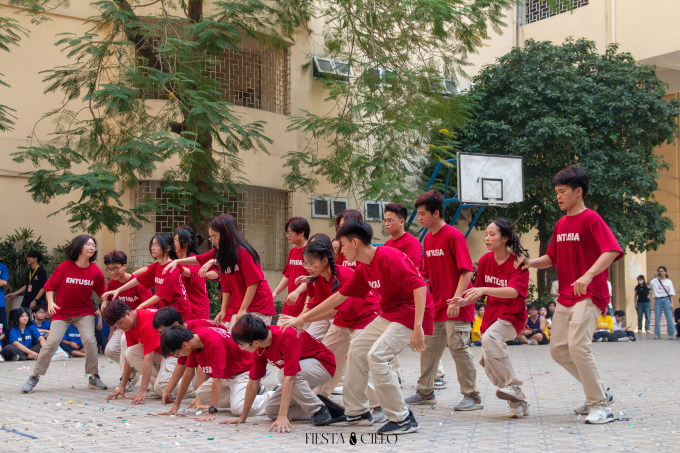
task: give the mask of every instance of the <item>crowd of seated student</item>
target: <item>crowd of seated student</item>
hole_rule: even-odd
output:
[[[7,344],[2,350],[2,356],[7,361],[12,361],[32,359],[37,359],[40,350],[44,344],[44,338],[33,323],[26,308],[20,307],[11,313],[9,325],[9,331],[6,336],[7,338]]]
[[[599,316],[597,329],[593,336],[592,340],[596,342],[622,342],[635,341],[636,339],[634,333],[627,327],[623,325],[625,316],[625,312],[622,310],[614,312],[614,318],[608,313],[603,313]]]

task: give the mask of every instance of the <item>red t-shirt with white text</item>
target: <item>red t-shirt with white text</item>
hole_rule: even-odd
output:
[[[206,327],[193,330],[193,333],[197,335],[203,344],[203,348],[194,350],[187,358],[185,365],[192,368],[198,366],[209,378],[217,378],[228,379],[251,370],[253,355],[243,350],[235,343],[227,330],[219,327]]]
[[[356,261],[349,262],[346,258],[343,252],[340,252],[336,260],[336,263],[345,267],[348,267],[354,270],[356,270],[356,269],[360,263]]]
[[[191,320],[185,320],[188,329],[195,333],[197,329],[209,327],[215,327],[227,330],[225,326],[221,324],[216,323],[212,320],[208,319],[193,319]],[[178,357],[178,365],[186,365],[187,361],[187,356],[182,357]]]
[[[419,271],[421,271],[423,266],[423,254],[421,245],[417,238],[406,231],[401,237],[396,240],[390,238],[383,246],[395,248],[409,257]]]
[[[448,300],[454,297],[461,276],[465,271],[473,272],[473,267],[465,236],[455,228],[447,224],[442,227],[434,236],[431,231],[424,237],[424,248],[425,254],[423,275],[429,280],[436,309],[435,322],[443,322],[449,320],[456,320],[468,322],[474,322],[474,306],[470,305],[460,308],[458,317],[452,318],[447,315]],[[466,288],[472,288],[471,283]]]
[[[289,279],[288,284],[288,295],[300,286],[295,284],[295,280],[300,276],[309,274],[303,265],[303,257],[304,247],[302,248],[293,247],[289,252],[288,256],[288,260],[283,270],[282,274]],[[307,293],[305,292],[298,297],[297,301],[293,304],[284,303],[282,310],[282,314],[294,317],[298,317],[304,308],[305,301],[307,297]]]
[[[338,312],[334,319],[333,324],[350,329],[362,329],[377,317],[380,310],[380,298],[371,290],[365,298],[354,297],[350,297],[341,304],[335,307]],[[327,282],[323,276],[319,276],[316,281],[308,285],[308,295],[313,298],[306,306],[311,309],[324,301],[333,294],[338,291],[341,286],[351,279],[354,273],[353,269],[342,266],[336,266],[336,276]],[[334,291],[331,290],[336,277],[339,282],[338,288]]]
[[[605,312],[610,299],[607,282],[608,276],[608,269],[593,278],[592,282],[587,287],[586,293],[578,296],[574,295],[572,284],[588,271],[602,254],[612,251],[618,252],[615,262],[623,257],[623,253],[613,233],[601,217],[594,210],[586,209],[582,212],[573,216],[564,215],[557,223],[546,254],[550,257],[557,270],[559,289],[559,296],[557,302],[568,308],[585,299],[591,299],[596,306]]]
[[[181,267],[176,267],[172,272],[168,272],[164,276],[163,271],[169,262],[161,266],[156,260],[147,267],[146,271],[137,277],[141,285],[150,288],[156,286],[156,294],[161,300],[159,307],[171,306],[177,309],[184,320],[193,319],[189,302],[181,273]]]
[[[55,304],[60,307],[51,318],[52,321],[61,320],[82,316],[94,316],[95,312],[92,297],[93,290],[100,297],[105,291],[105,280],[101,269],[95,263],[89,263],[88,267],[82,269],[73,260],[66,260],[59,264],[44,286],[45,291],[55,291]]]
[[[122,300],[134,311],[139,305],[152,297],[153,293],[147,288],[140,284],[134,287],[119,293],[118,299]],[[113,291],[123,286],[118,280],[113,279],[108,282],[107,291]],[[136,278],[135,274],[130,274],[132,279]]]
[[[210,317],[210,302],[207,290],[205,277],[199,277],[199,271],[202,265],[182,265],[191,272],[190,277],[183,276],[183,282],[187,292],[187,297],[190,304],[192,317],[194,319],[204,319]]]
[[[274,304],[271,291],[260,265],[255,263],[249,252],[241,246],[238,253],[239,257],[233,273],[228,269],[220,269],[220,279],[223,292],[232,294],[227,314],[233,314],[238,312],[248,287],[255,284],[259,285],[251,302],[246,311],[261,313],[266,316],[273,316],[275,313]],[[216,248],[214,250],[201,255],[195,256],[201,265],[216,257]]]
[[[343,296],[365,298],[370,291],[374,290],[380,297],[380,316],[391,322],[396,322],[410,329],[414,329],[415,313],[415,307],[413,291],[419,287],[428,287],[413,263],[405,254],[393,248],[381,246],[376,248],[374,257],[370,264],[359,266],[351,278],[339,290]],[[422,324],[425,335],[432,335],[434,308],[430,293],[426,290],[426,305]]]
[[[135,326],[131,329],[125,332],[126,340],[128,348],[136,344],[142,344],[144,349],[144,355],[154,352],[161,354],[160,341],[160,336],[157,331],[153,328],[153,319],[157,311],[154,309],[136,309],[137,320]]]
[[[510,299],[487,296],[487,301],[480,331],[484,332],[498,319],[506,320],[512,324],[518,335],[523,330],[527,317],[526,302],[529,280],[529,272],[520,268],[515,269],[514,265],[515,255],[511,253],[509,258],[499,266],[492,251],[482,256],[479,261],[477,277],[475,287],[501,288],[510,287],[518,291],[518,297]]]
[[[284,371],[284,376],[294,376],[301,370],[300,361],[306,359],[316,359],[333,377],[336,367],[334,354],[324,345],[305,331],[301,331],[299,338],[296,329],[287,329],[282,333],[279,326],[268,326],[272,335],[272,344],[260,354],[259,350],[253,354],[253,365],[249,375],[251,380],[260,380],[266,373],[267,362]]]

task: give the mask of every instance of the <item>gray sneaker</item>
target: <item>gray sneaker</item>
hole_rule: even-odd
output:
[[[35,376],[31,375],[23,386],[22,388],[22,392],[25,393],[31,393],[39,381],[39,376]]]
[[[107,386],[102,382],[98,374],[94,374],[96,375],[91,375],[89,378],[88,387],[92,389],[107,390]]]
[[[388,418],[384,412],[382,408],[383,407],[378,406],[372,410],[371,414],[373,418],[375,423],[385,423],[389,421]]]
[[[589,415],[590,409],[585,400],[581,405],[574,409],[574,412],[579,415]],[[615,397],[611,393],[608,387],[605,392],[606,396],[606,406],[609,406],[615,402]]]
[[[434,379],[434,388],[437,389],[445,389],[447,385],[447,380],[445,375],[440,376],[442,377],[438,377]]]
[[[406,404],[413,405],[429,405],[436,404],[437,401],[435,396],[434,391],[428,395],[424,395],[418,391],[413,395],[408,397],[404,400]]]
[[[471,411],[483,409],[484,406],[481,403],[481,399],[476,399],[470,395],[464,395],[464,398],[454,408],[455,411]]]

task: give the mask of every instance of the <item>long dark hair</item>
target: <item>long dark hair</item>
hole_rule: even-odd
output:
[[[257,252],[238,229],[235,218],[228,214],[224,214],[212,220],[209,227],[220,234],[219,245],[217,249],[216,256],[217,264],[219,265],[221,272],[233,274],[235,267],[239,260],[239,248],[242,247],[250,254],[255,264],[260,264],[260,258]]]
[[[333,280],[332,291],[338,290],[340,283],[336,276],[337,272],[337,266],[335,261],[333,247],[329,237],[326,235],[318,234],[319,237],[308,243],[303,252],[304,256],[314,258],[321,261],[325,258],[327,258]],[[314,277],[309,281],[315,282],[318,277]]]
[[[185,225],[181,225],[175,230],[174,234],[177,235],[179,244],[182,249],[186,247],[187,249],[186,255],[190,256],[199,254],[197,247],[203,244],[205,236],[201,234],[196,234],[192,228]]]
[[[498,218],[492,221],[497,226],[502,237],[507,238],[507,247],[509,247],[515,255],[515,261],[521,256],[529,257],[528,251],[521,246],[519,236],[514,233],[514,226],[511,222],[504,218]]]
[[[20,329],[19,319],[25,312],[28,317],[28,322],[26,326],[27,327],[33,324],[31,317],[28,311],[25,307],[20,307],[13,311],[13,315],[9,322],[9,329],[15,328]]]
[[[159,233],[152,237],[149,243],[149,250],[151,254],[151,248],[154,238],[163,251],[164,255],[168,249],[168,256],[173,260],[179,259],[178,258],[174,244],[173,236],[169,233]]]
[[[74,261],[77,261],[82,251],[82,248],[88,243],[91,238],[94,243],[96,248],[97,242],[95,238],[89,235],[84,234],[76,237],[68,244],[64,250],[67,259]],[[95,252],[89,259],[90,264],[95,261],[98,253],[97,249]]]

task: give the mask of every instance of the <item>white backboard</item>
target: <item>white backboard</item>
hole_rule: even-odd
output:
[[[458,172],[458,198],[461,203],[488,205],[506,205],[524,201],[523,166],[523,158],[515,156],[505,156],[486,154],[462,153],[458,154],[457,166]]]

